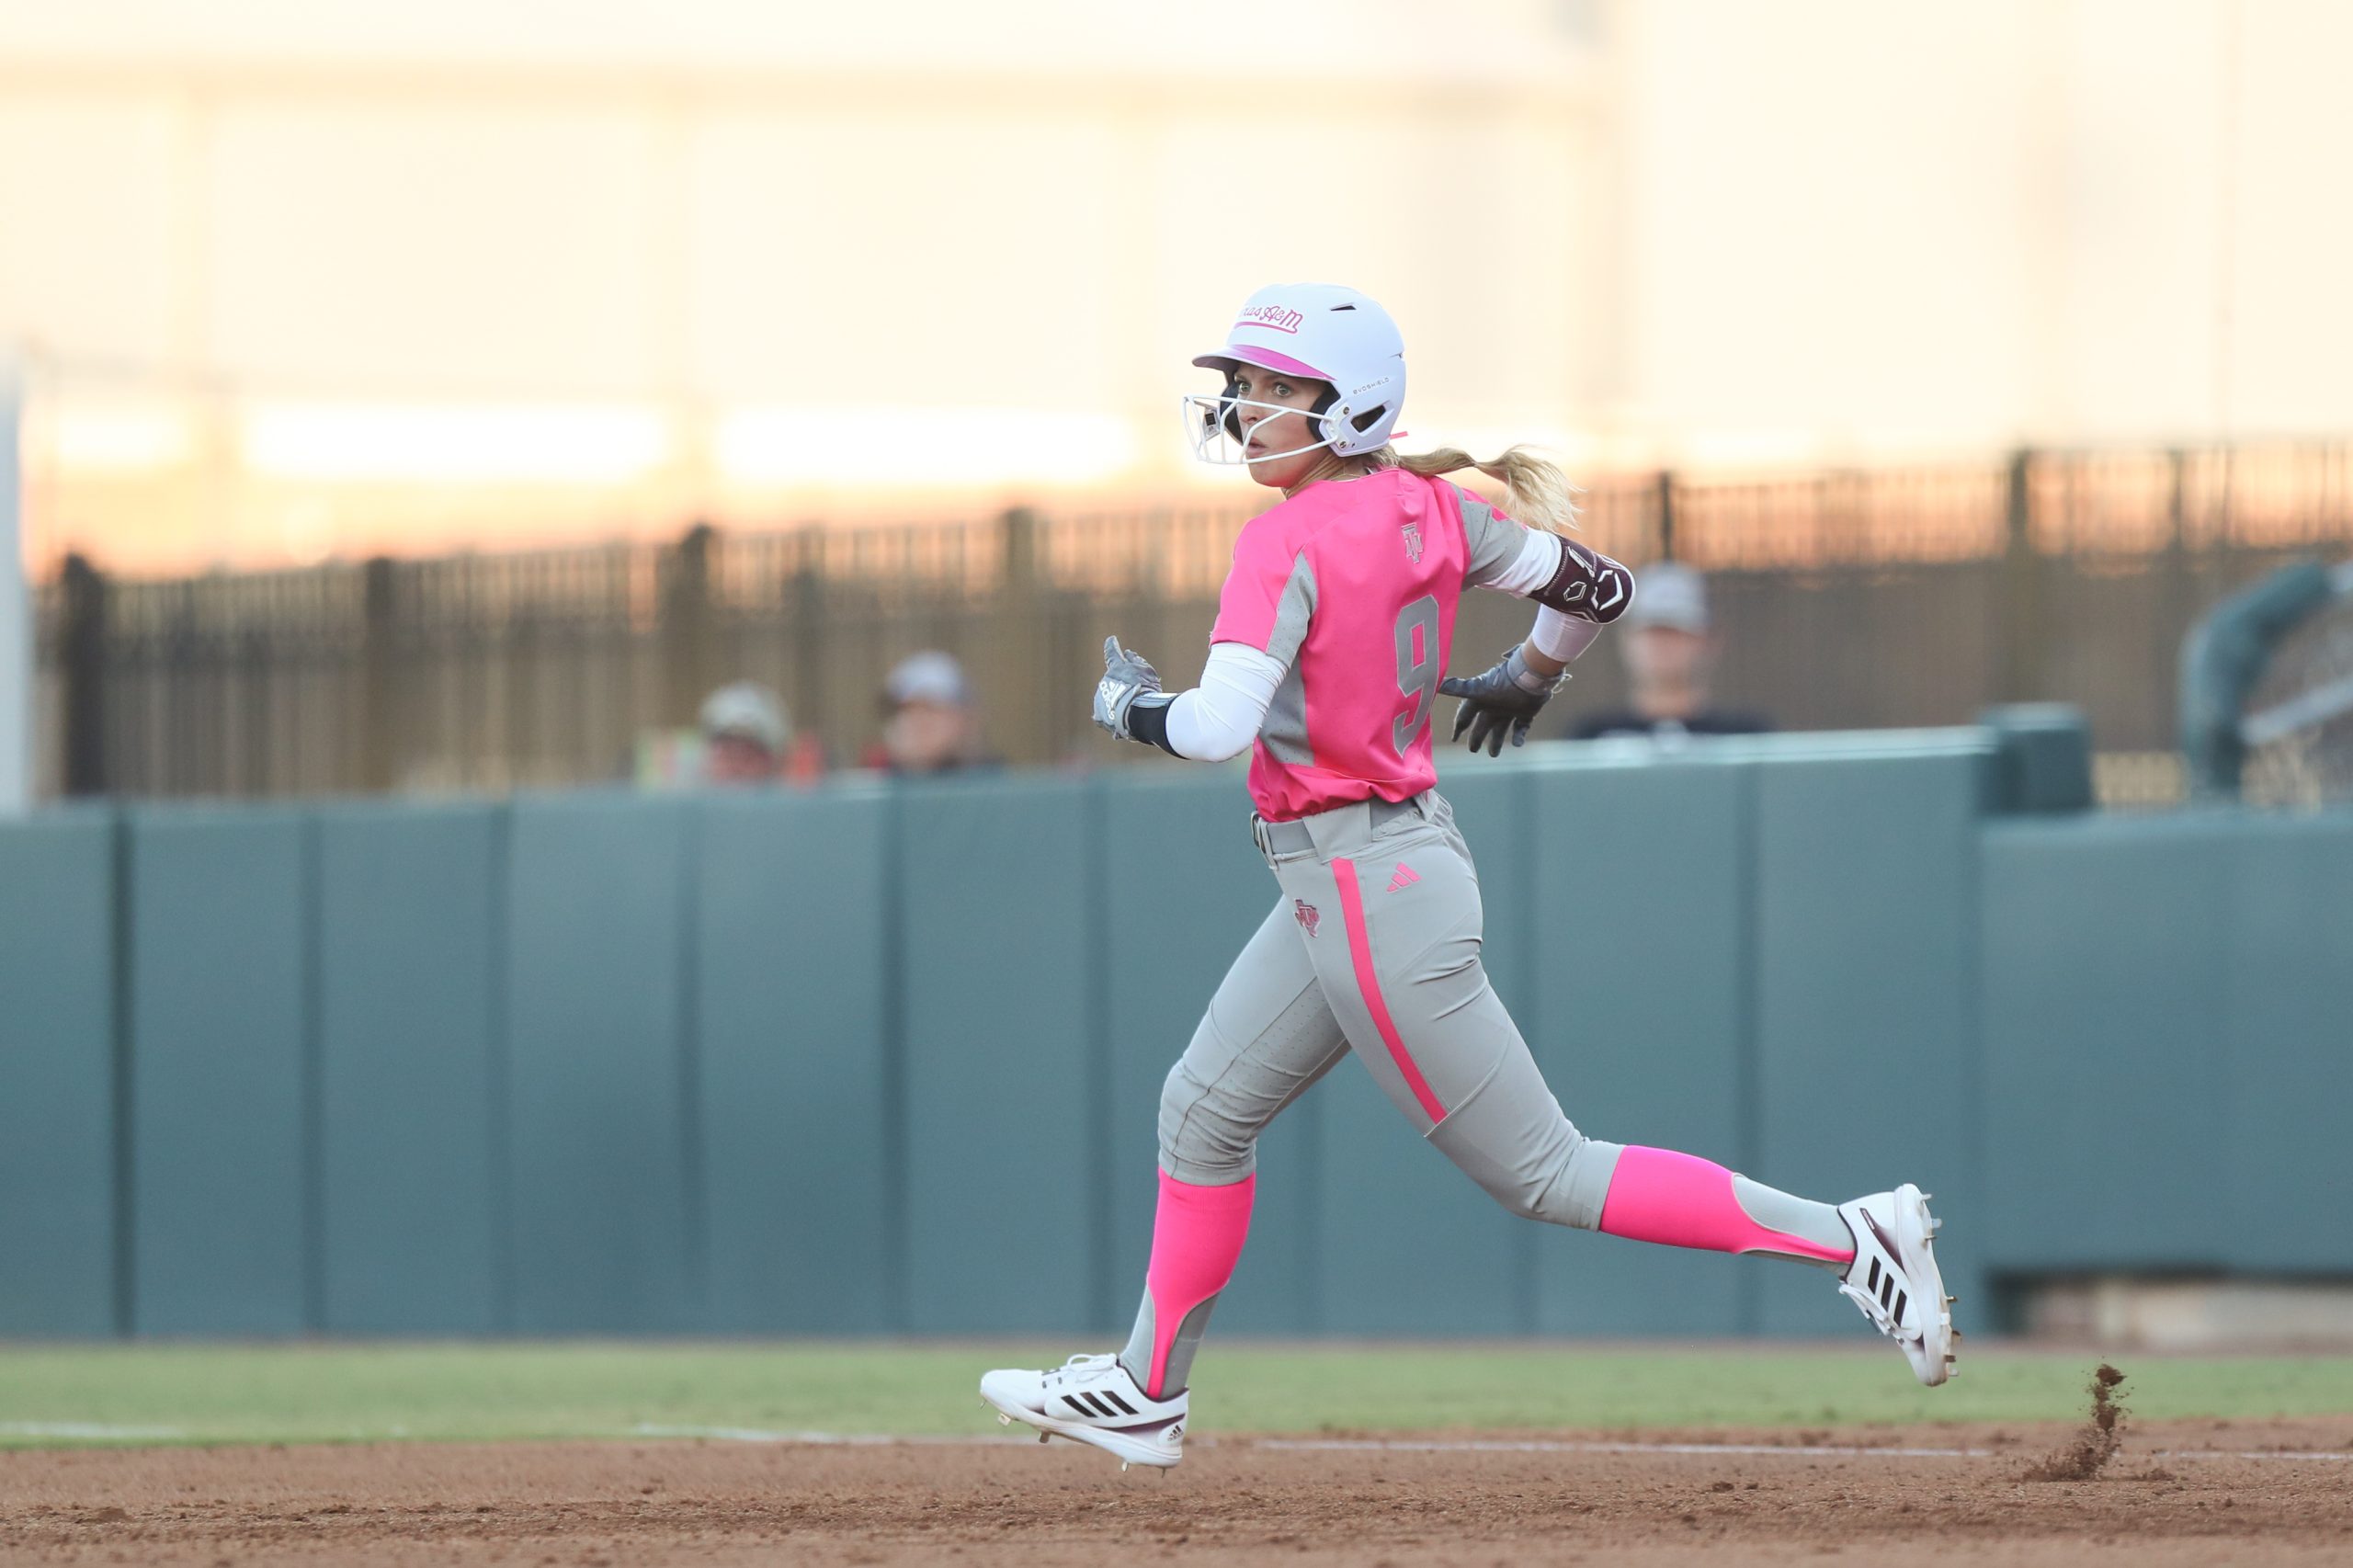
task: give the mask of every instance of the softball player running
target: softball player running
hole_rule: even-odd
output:
[[[1256,743],[1248,778],[1256,840],[1281,894],[1228,972],[1164,1087],[1159,1108],[1159,1195],[1145,1291],[1126,1348],[1043,1370],[992,1370],[980,1390],[1003,1418],[1091,1444],[1131,1462],[1166,1467],[1181,1460],[1194,1350],[1244,1246],[1253,1202],[1256,1139],[1281,1110],[1351,1052],[1409,1123],[1506,1208],[1529,1219],[1666,1244],[1782,1257],[1824,1267],[1932,1387],[1949,1377],[1956,1337],[1930,1243],[1938,1224],[1912,1184],[1835,1206],[1783,1193],[1692,1154],[1590,1140],[1567,1119],[1483,970],[1481,900],[1470,854],[1435,783],[1433,704],[1441,693],[1461,698],[1452,735],[1498,756],[1506,733],[1517,746],[1574,659],[1631,601],[1636,586],[1625,567],[1563,536],[1573,516],[1563,474],[1519,448],[1482,464],[1455,449],[1403,457],[1389,445],[1407,385],[1401,334],[1375,301],[1340,286],[1277,285],[1250,297],[1221,347],[1193,361],[1222,375],[1222,390],[1185,400],[1188,426],[1205,460],[1238,463],[1284,499],[1248,523],[1237,542],[1199,687],[1172,697],[1146,661],[1109,640],[1093,717],[1114,734],[1199,760],[1226,760]],[[1489,671],[1442,681],[1464,587],[1517,593],[1539,606],[1529,636]],[[1513,519],[1440,476],[1472,466],[1506,483]]]

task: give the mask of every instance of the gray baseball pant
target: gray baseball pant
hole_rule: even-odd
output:
[[[1358,802],[1291,824],[1258,824],[1259,842],[1283,895],[1233,964],[1164,1088],[1159,1111],[1160,1167],[1182,1183],[1226,1186],[1252,1175],[1259,1132],[1352,1050],[1392,1104],[1438,1150],[1514,1214],[1581,1229],[1597,1229],[1621,1146],[1585,1138],[1563,1114],[1481,963],[1483,912],[1473,864],[1447,802],[1433,790],[1398,807]],[[1211,1302],[1201,1303],[1179,1328],[1167,1362],[1165,1386],[1182,1389]],[[1123,1364],[1148,1367],[1154,1345],[1153,1303],[1148,1290]]]

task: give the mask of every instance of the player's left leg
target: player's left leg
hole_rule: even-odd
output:
[[[1188,1382],[1193,1356],[1246,1240],[1255,1191],[1256,1140],[1263,1130],[1347,1053],[1347,1043],[1323,996],[1315,969],[1302,949],[1303,920],[1287,901],[1279,901],[1232,965],[1165,1084],[1160,1105],[1157,1209],[1144,1291],[1129,1343],[1120,1354],[1075,1357],[1060,1369],[992,1370],[981,1381],[982,1396],[1006,1418],[1104,1449],[1127,1462],[1165,1467],[1178,1463],[1189,1418]]]
[[[1347,1052],[1347,1042],[1324,997],[1313,964],[1304,950],[1302,920],[1288,901],[1279,899],[1213,994],[1186,1049],[1165,1079],[1159,1109],[1156,1210],[1146,1284],[1130,1339],[1119,1358],[1146,1393],[1159,1399],[1187,1388],[1194,1355],[1244,1246],[1255,1196],[1256,1140],[1269,1124],[1325,1074]]]
[[[1421,816],[1379,833],[1325,825],[1320,858],[1282,867],[1286,891],[1310,903],[1328,898],[1341,912],[1345,943],[1311,944],[1336,1017],[1386,1095],[1434,1145],[1506,1208],[1528,1218],[1665,1244],[1786,1257],[1830,1268],[1869,1318],[1901,1344],[1922,1382],[1942,1382],[1951,1358],[1949,1316],[1930,1245],[1935,1225],[1917,1189],[1906,1187],[1836,1207],[1784,1193],[1688,1153],[1586,1139],[1565,1116],[1484,972],[1479,955],[1483,929],[1475,874],[1442,800]]]

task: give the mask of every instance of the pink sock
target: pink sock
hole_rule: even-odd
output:
[[[1233,1185],[1209,1187],[1183,1183],[1162,1170],[1147,1286],[1153,1303],[1154,1343],[1146,1394],[1160,1399],[1170,1348],[1187,1314],[1224,1289],[1237,1263],[1246,1238],[1255,1189],[1255,1174]]]
[[[1853,1249],[1835,1249],[1810,1239],[1759,1224],[1743,1207],[1734,1192],[1734,1172],[1688,1153],[1641,1146],[1628,1146],[1620,1153],[1606,1195],[1599,1227],[1606,1233],[1646,1242],[1729,1253],[1768,1252],[1832,1262],[1850,1262]]]

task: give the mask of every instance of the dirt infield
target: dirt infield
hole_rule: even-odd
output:
[[[2144,1423],[2096,1480],[2050,1483],[2021,1479],[2036,1459],[2067,1440],[2063,1426],[1647,1435],[1636,1445],[1607,1434],[1445,1435],[1348,1448],[1347,1439],[1204,1438],[1174,1473],[1123,1472],[1102,1454],[1059,1441],[839,1445],[689,1440],[499,1446],[381,1446],[0,1452],[0,1562],[24,1563],[573,1565],[1019,1563],[1028,1568],[1139,1559],[1152,1563],[1449,1564],[1777,1562],[1845,1552],[1874,1565],[1983,1561],[2028,1565],[2353,1562],[2353,1416],[2304,1421]]]

